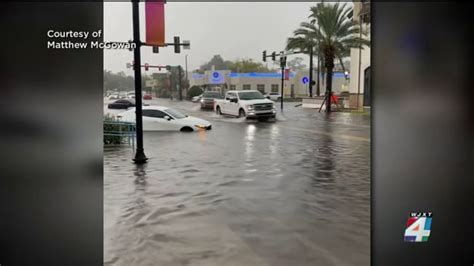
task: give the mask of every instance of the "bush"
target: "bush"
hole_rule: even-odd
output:
[[[188,99],[192,99],[194,97],[202,94],[203,93],[203,89],[201,87],[197,86],[193,86],[188,90],[187,95]]]
[[[115,124],[112,122],[119,122],[119,120],[115,117],[109,114],[107,114],[104,118],[103,122],[104,140],[103,140],[105,145],[118,145],[124,143],[124,141],[127,137],[124,135],[110,135],[115,133],[116,134],[121,131],[125,131],[124,132],[128,130],[128,126],[127,125]]]

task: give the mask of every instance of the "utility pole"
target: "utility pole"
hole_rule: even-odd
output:
[[[179,81],[178,83],[179,89],[178,87],[179,95],[179,99],[180,101],[184,100],[182,98],[182,76],[181,71],[182,73],[182,68],[180,64],[178,67],[178,77]]]
[[[320,62],[320,56],[318,52],[318,58],[317,75],[317,82],[316,95],[319,96],[320,96],[320,66],[321,68],[320,64],[321,60]]]
[[[361,57],[362,43],[359,44],[358,67],[358,88],[356,102],[356,107],[358,111],[359,109],[359,104],[360,92],[361,74]],[[360,33],[359,34],[359,38],[362,39],[362,15],[359,15],[359,29]]]
[[[321,54],[320,50],[319,39],[317,39],[317,46],[318,60],[317,77],[317,82],[316,95],[319,96],[320,96],[320,75],[321,59],[320,61]],[[318,25],[318,32],[319,30],[319,23]]]
[[[185,71],[186,87],[186,95],[188,91],[189,90],[189,86],[188,71],[187,56],[188,56],[186,53],[185,58]]]
[[[280,54],[280,64],[282,72],[281,79],[281,98],[280,96],[281,103],[281,110],[283,110],[283,106],[284,90],[284,75],[286,64],[286,55],[285,57],[283,50]]]
[[[172,77],[172,73],[170,70],[169,77],[169,83],[170,87],[169,85],[170,91],[170,100],[173,100],[173,82]]]
[[[134,50],[134,76],[135,86],[136,114],[136,131],[137,145],[135,157],[133,160],[136,164],[142,164],[146,163],[148,159],[144,153],[143,142],[143,134],[142,111],[142,96],[141,63],[141,56],[140,52],[141,46],[140,36],[139,19],[139,0],[132,0],[133,24],[133,30],[134,42],[136,46]]]
[[[309,95],[312,99],[313,95],[313,61],[313,46],[311,45],[309,53],[310,54],[310,58],[309,65],[310,63],[309,70]]]

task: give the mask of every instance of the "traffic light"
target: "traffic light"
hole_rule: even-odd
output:
[[[266,50],[264,50],[263,53],[263,58],[262,56],[263,62],[266,62]]]
[[[157,46],[153,46],[153,53],[159,53],[159,47]]]
[[[148,71],[149,69],[149,64],[147,63],[145,63],[144,68],[145,66],[145,71]]]
[[[277,60],[276,59],[276,52],[273,52],[271,56],[273,61]]]
[[[180,53],[180,37],[178,36],[174,36],[174,47],[175,53]]]

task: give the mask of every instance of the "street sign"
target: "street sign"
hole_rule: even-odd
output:
[[[223,84],[225,80],[225,77],[223,72],[219,71],[214,71],[210,73],[209,79],[209,83],[212,84]]]
[[[183,49],[185,50],[189,50],[190,48],[190,41],[188,40],[183,40]]]
[[[306,76],[304,76],[301,81],[302,81],[303,84],[307,84],[309,82],[309,78]]]

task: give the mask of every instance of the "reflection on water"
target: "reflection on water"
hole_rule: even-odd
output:
[[[211,112],[206,119],[213,123],[213,130],[190,133],[145,133],[145,152],[150,159],[148,164],[141,166],[132,165],[133,150],[126,148],[106,148],[104,152],[105,182],[105,264],[113,265],[369,265],[369,210],[370,189],[369,168],[370,146],[368,142],[337,137],[341,134],[355,134],[368,137],[368,119],[357,117],[355,122],[345,114],[324,115],[300,109],[288,109],[284,111],[286,120],[273,123],[236,122],[233,118],[214,120]],[[330,132],[326,134],[312,133],[312,130]],[[291,130],[293,126],[306,130]]]

